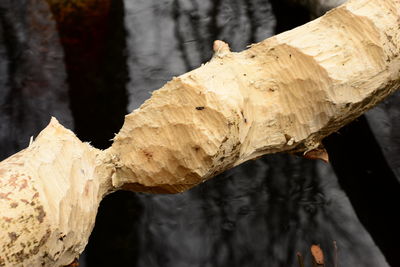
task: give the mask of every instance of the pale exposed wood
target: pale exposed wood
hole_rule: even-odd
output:
[[[97,150],[77,139],[73,133],[60,125],[54,118],[49,125],[28,148],[1,162],[0,171],[0,265],[17,266],[23,263],[24,266],[55,266],[68,264],[83,251],[93,227],[99,203],[110,186],[109,179],[103,180],[95,172],[105,166]]]
[[[216,44],[216,55],[204,66],[174,79],[159,90],[137,110],[127,116],[125,123],[108,152],[116,156],[119,167],[113,179],[113,186],[141,190],[178,192],[198,184],[223,171],[245,161],[265,154],[286,151],[309,151],[317,148],[323,138],[369,109],[399,86],[399,1],[352,1],[316,20],[296,29],[276,36],[254,45],[249,49],[240,53],[232,53],[221,43]]]
[[[269,153],[282,152],[309,152],[320,148],[320,140],[355,118],[399,87],[400,80],[399,41],[399,20],[400,2],[392,0],[355,0],[306,25],[266,40],[240,53],[231,53],[227,44],[217,40],[214,46],[215,54],[211,61],[199,68],[174,79],[153,94],[152,98],[126,117],[126,122],[109,149],[101,151],[81,142],[54,119],[29,147],[0,163],[0,266],[58,266],[70,263],[83,251],[94,224],[97,208],[104,195],[118,189],[126,189],[159,193],[183,191],[243,162]],[[317,157],[315,150],[309,157]]]

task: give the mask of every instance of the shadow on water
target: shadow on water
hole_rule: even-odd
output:
[[[47,0],[57,23],[61,42],[63,46],[68,77],[70,101],[70,106],[74,119],[74,127],[76,135],[83,141],[89,141],[93,146],[104,149],[110,146],[111,140],[122,125],[127,106],[127,99],[126,84],[128,80],[128,74],[126,58],[126,34],[124,26],[124,8],[123,1],[75,0],[69,1]]]
[[[400,225],[400,219],[392,213],[400,202],[400,185],[394,174],[383,156],[381,149],[370,129],[364,115],[352,123],[344,127],[339,133],[331,135],[325,141],[328,151],[332,159],[332,165],[339,178],[339,183],[348,196],[360,220],[371,235],[379,248],[381,249],[391,266],[400,266],[400,259],[398,255],[400,248],[399,240],[400,232],[398,225]]]

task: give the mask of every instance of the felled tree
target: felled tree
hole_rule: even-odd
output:
[[[0,163],[0,265],[25,266],[45,265],[56,266],[68,264],[83,251],[93,226],[98,206],[103,196],[120,189],[157,193],[177,193],[188,189],[240,163],[269,153],[284,152],[301,152],[307,155],[315,155],[323,138],[352,120],[396,90],[400,83],[399,36],[400,2],[393,0],[354,0],[303,26],[263,41],[240,53],[232,53],[223,41],[214,42],[214,58],[202,67],[172,79],[138,109],[126,116],[125,123],[109,149],[102,151],[83,143],[54,119],[49,124],[29,147]]]

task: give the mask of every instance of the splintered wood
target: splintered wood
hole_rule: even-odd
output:
[[[399,87],[400,80],[399,41],[399,20],[400,2],[393,0],[354,0],[305,25],[253,45],[248,50],[238,53],[231,52],[228,45],[218,40],[214,45],[215,56],[203,66],[173,79],[158,91],[138,109],[126,116],[125,123],[109,149],[100,151],[80,141],[54,119],[29,147],[0,163],[0,266],[60,266],[70,264],[83,250],[93,227],[99,203],[106,194],[121,189],[158,193],[177,193],[188,189],[238,164],[265,154],[280,152],[300,152],[311,158],[328,159],[320,145],[321,140],[375,105]]]

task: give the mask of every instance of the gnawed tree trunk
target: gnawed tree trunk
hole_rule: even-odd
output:
[[[0,240],[0,265],[62,265],[70,263],[83,249],[93,226],[97,208],[103,196],[118,189],[155,192],[180,192],[198,184],[229,168],[267,153],[284,152],[308,152],[318,148],[322,138],[344,125],[397,89],[399,84],[398,27],[400,4],[396,1],[353,1],[308,24],[264,41],[241,53],[231,53],[224,42],[215,42],[215,57],[204,66],[174,79],[157,92],[139,109],[128,115],[124,125],[111,148],[101,151],[81,142],[69,131],[53,120],[50,124],[28,148],[3,161],[0,166],[0,206],[2,213]]]

